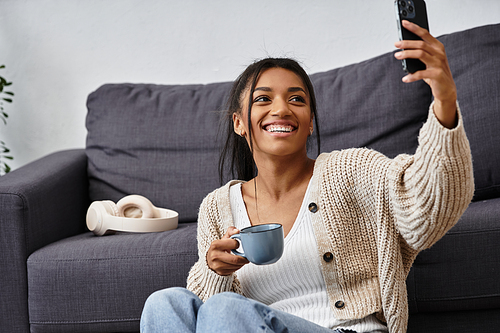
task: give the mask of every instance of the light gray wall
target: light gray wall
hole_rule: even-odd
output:
[[[205,83],[232,80],[254,59],[266,56],[290,56],[300,60],[310,74],[361,61],[394,49],[393,44],[397,39],[393,0],[350,1],[344,0],[254,0],[250,1],[222,0],[0,0],[0,63],[7,66],[0,74],[14,83],[9,89],[15,92],[14,103],[4,105],[10,116],[7,127],[0,123],[0,138],[10,147],[15,158],[11,165],[16,168],[49,153],[63,149],[84,147],[86,134],[85,121],[87,95],[103,83],[122,82],[170,84],[177,83]],[[477,26],[500,22],[500,0],[427,0],[431,32],[436,36]]]

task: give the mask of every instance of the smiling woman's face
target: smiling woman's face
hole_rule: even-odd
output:
[[[295,154],[307,154],[306,143],[313,126],[313,118],[311,112],[309,94],[300,77],[293,72],[282,68],[271,68],[262,72],[257,82],[252,98],[253,103],[251,113],[253,149],[255,157],[264,154],[270,156],[289,156]],[[244,136],[249,143],[248,116],[248,105],[250,89],[247,89],[242,101],[242,112],[238,114],[233,114],[234,129],[236,133]]]

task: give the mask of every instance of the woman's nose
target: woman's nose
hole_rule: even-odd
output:
[[[273,105],[271,112],[272,115],[274,115],[282,117],[290,113],[290,109],[288,107],[288,103],[284,100],[280,98],[278,98],[274,100]]]

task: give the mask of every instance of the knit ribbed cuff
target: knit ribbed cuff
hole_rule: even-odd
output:
[[[435,115],[434,110],[434,102],[431,103],[429,110],[428,120],[421,129],[419,137],[419,142],[421,146],[426,143],[438,150],[438,155],[445,156],[454,157],[463,155],[463,152],[469,150],[469,144],[466,136],[459,104],[457,100],[457,115],[458,119],[457,126],[451,129],[446,127],[441,124]]]

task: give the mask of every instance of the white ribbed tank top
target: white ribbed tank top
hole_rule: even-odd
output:
[[[281,259],[274,264],[260,266],[249,263],[236,272],[245,296],[270,306],[275,309],[289,313],[305,319],[324,327],[335,328],[346,328],[360,332],[387,332],[387,327],[372,315],[360,320],[346,321],[337,320],[331,310],[324,280],[322,275],[312,223],[307,207],[311,182],[310,182],[294,225],[285,239],[284,253]],[[241,182],[232,186],[230,190],[230,200],[233,219],[236,228],[242,229],[251,225],[241,191]]]

